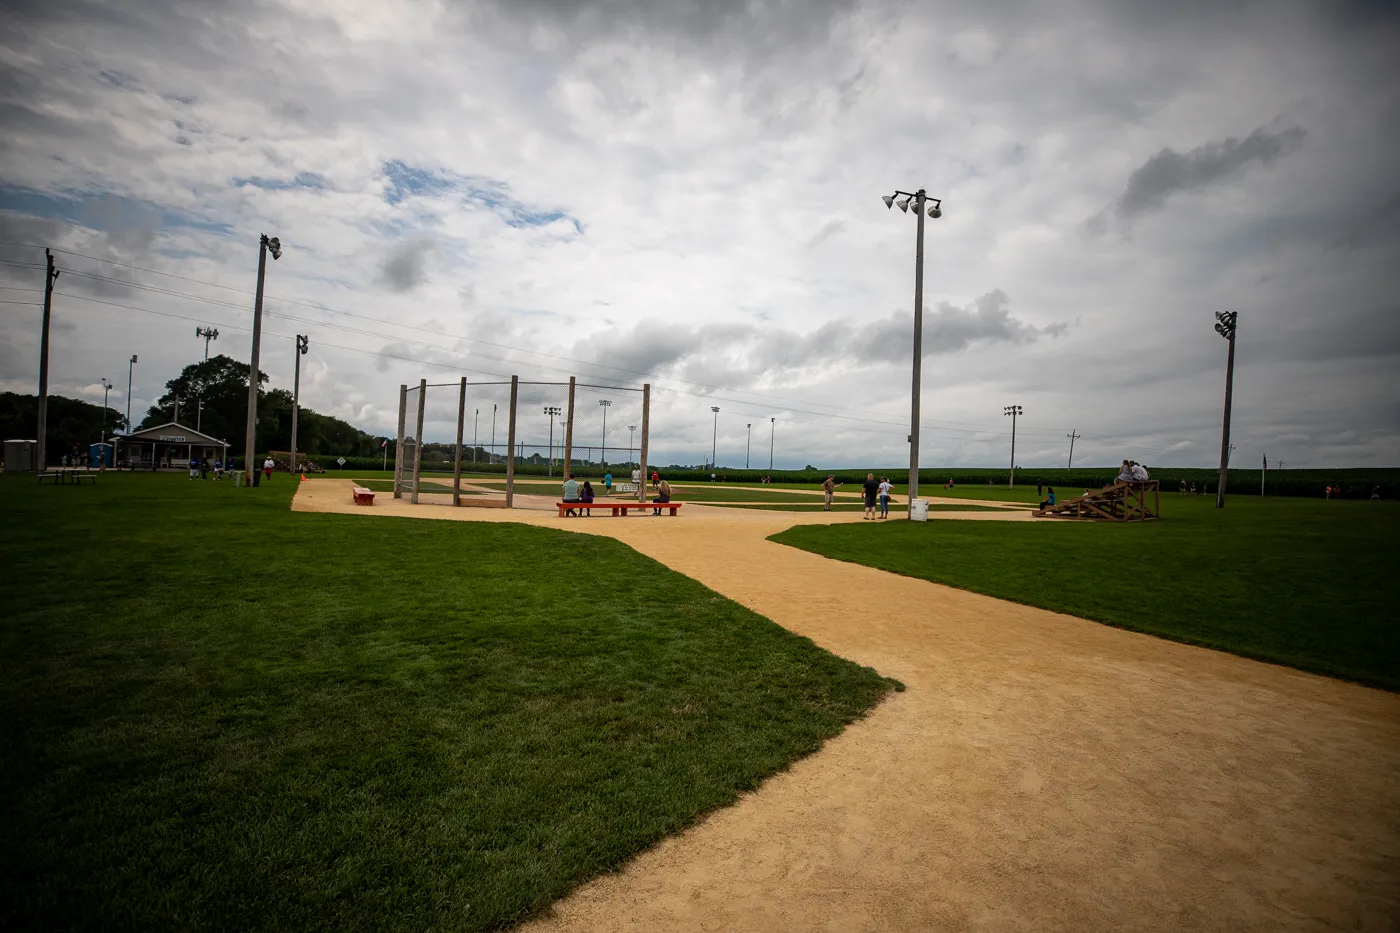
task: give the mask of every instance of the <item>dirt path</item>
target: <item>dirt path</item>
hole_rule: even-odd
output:
[[[1396,930],[1400,919],[1400,697],[835,561],[765,541],[766,535],[798,523],[860,521],[859,514],[703,509],[678,518],[560,520],[552,514],[394,505],[368,511],[431,518],[517,520],[615,537],[846,657],[903,680],[908,688],[793,768],[681,836],[666,840],[616,873],[585,885],[525,931],[1086,930]],[[299,494],[293,508],[350,511],[348,490],[323,481]]]

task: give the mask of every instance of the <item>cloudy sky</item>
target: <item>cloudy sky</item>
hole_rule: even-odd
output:
[[[699,463],[709,456],[717,416],[719,462],[742,465],[749,423],[754,462],[766,464],[771,431],[779,466],[907,463],[915,221],[879,200],[896,189],[926,188],[945,212],[927,223],[922,461],[926,465],[1006,465],[1011,452],[1006,405],[1021,404],[1016,460],[1025,467],[1063,465],[1075,430],[1075,462],[1209,465],[1217,460],[1226,345],[1212,330],[1216,310],[1240,313],[1234,425],[1235,465],[1284,460],[1289,466],[1400,465],[1400,318],[1394,282],[1400,256],[1400,21],[1393,4],[1258,2],[848,2],[844,0],[512,0],[500,3],[339,0],[9,0],[0,18],[0,389],[36,390],[42,246],[57,250],[51,391],[101,401],[103,376],[115,383],[111,405],[125,408],[128,357],[139,353],[131,404],[142,412],[182,366],[204,353],[196,325],[219,327],[213,350],[247,360],[259,233],[280,235],[286,253],[270,267],[262,364],[276,385],[291,386],[294,333],[311,337],[301,382],[304,403],[378,433],[393,433],[399,383],[520,377],[654,387],[653,461]],[[612,425],[636,420],[621,400]]]

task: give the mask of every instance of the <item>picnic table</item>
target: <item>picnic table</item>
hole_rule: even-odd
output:
[[[87,470],[80,470],[73,468],[60,468],[56,470],[43,471],[38,474],[38,483],[43,484],[46,479],[56,484],[80,485],[85,480],[95,485],[97,476]]]

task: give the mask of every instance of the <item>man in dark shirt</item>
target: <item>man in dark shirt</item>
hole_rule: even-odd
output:
[[[876,520],[877,499],[879,484],[871,472],[862,486],[864,497],[864,505],[865,513],[862,519],[869,520]]]

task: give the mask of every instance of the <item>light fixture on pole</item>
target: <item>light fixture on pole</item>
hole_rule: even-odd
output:
[[[897,202],[902,212],[907,213],[912,201],[917,222],[916,232],[913,362],[911,399],[910,474],[908,494],[910,505],[908,516],[912,521],[914,514],[912,504],[918,493],[922,343],[922,319],[925,216],[936,219],[942,216],[941,199],[928,197],[924,188],[912,193],[896,190],[894,194],[881,197],[888,209]],[[927,202],[932,202],[932,206],[926,208]]]
[[[1022,407],[1018,405],[1004,406],[1004,415],[1011,416],[1013,421],[1011,452],[1010,486],[1014,488],[1015,472],[1015,443],[1016,421],[1019,415],[1023,413]]]
[[[104,390],[104,400],[101,439],[101,443],[105,445],[105,438],[107,426],[108,410],[108,394],[113,385],[104,376],[101,380]],[[105,458],[105,452],[100,455]]]
[[[209,345],[211,341],[217,339],[219,335],[217,328],[206,328],[197,326],[197,337],[203,339],[205,343],[204,357],[204,361],[207,362],[209,355]],[[202,392],[198,396],[197,418],[196,429],[197,431],[202,429]]]
[[[296,345],[294,379],[294,398],[291,427],[291,444],[289,472],[296,474],[299,400],[299,379],[300,357],[308,352],[309,346],[309,337],[305,335],[296,335]]]
[[[258,270],[255,295],[253,327],[250,358],[249,391],[245,438],[244,481],[246,486],[251,486],[251,480],[256,476],[255,453],[258,396],[259,392],[259,358],[266,263],[266,256],[270,252],[274,260],[280,259],[281,251],[280,239],[262,234],[260,238]]]
[[[124,433],[130,434],[131,429],[131,405],[132,379],[134,371],[134,366],[138,361],[138,356],[134,354],[130,357],[129,366],[129,374],[127,400],[126,422],[124,426]]]
[[[714,414],[714,431],[712,439],[712,449],[711,468],[713,469],[717,463],[717,416],[720,410],[719,407],[712,406],[711,410]]]
[[[606,399],[601,399],[599,404],[603,411],[602,445],[600,453],[600,462],[605,466],[607,462],[606,453],[606,429],[607,413],[613,401]]]
[[[773,457],[775,434],[775,416],[770,419],[770,475],[773,469],[774,459]]]
[[[1216,312],[1215,331],[1228,341],[1227,372],[1222,433],[1222,445],[1221,462],[1217,487],[1216,508],[1224,508],[1230,450],[1231,446],[1229,442],[1232,400],[1233,374],[1238,312]]]
[[[554,406],[544,407],[543,412],[550,418],[549,451],[549,464],[548,475],[552,477],[552,468],[554,461],[554,418],[562,413],[561,408]]]
[[[628,425],[629,433],[629,443],[628,462],[631,463],[634,446],[635,431],[636,425]]]

